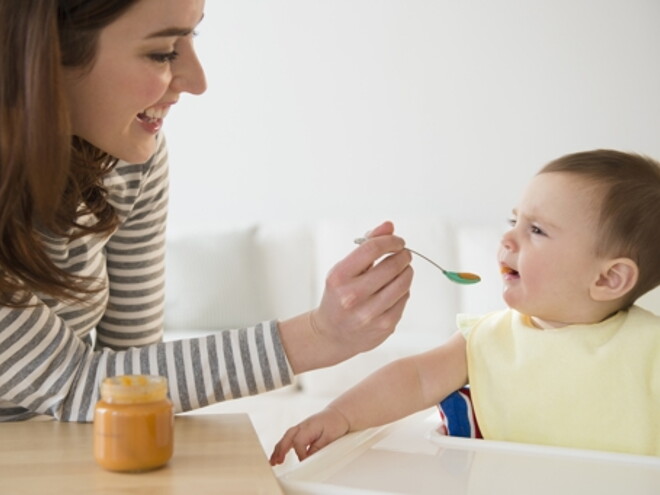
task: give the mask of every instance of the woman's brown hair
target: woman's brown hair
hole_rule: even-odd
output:
[[[660,285],[660,163],[650,158],[641,155],[612,150],[595,150],[567,155],[555,160],[544,167],[539,173],[558,172],[577,174],[591,181],[602,193],[599,226],[599,238],[597,242],[597,254],[618,257],[626,257],[634,260],[639,269],[639,277],[636,285],[626,297],[625,305],[630,305],[642,295]]]
[[[114,166],[117,160],[72,134],[62,81],[64,68],[90,68],[94,62],[100,30],[118,18],[139,0],[0,0],[0,305],[23,306],[32,291],[41,292],[54,297],[80,299],[74,295],[86,292],[85,281],[57,267],[47,255],[43,241],[43,235],[75,237],[87,234],[109,235],[117,226],[116,213],[107,201],[102,179]],[[81,225],[78,219],[87,214],[93,214],[97,221],[91,225]]]

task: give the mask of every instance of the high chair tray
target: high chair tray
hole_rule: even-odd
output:
[[[449,437],[438,434],[435,430],[439,423],[437,411],[428,410],[387,426],[354,433],[340,439],[279,476],[282,487],[288,495],[360,495],[393,494],[420,495],[430,494],[475,495],[487,494],[528,495],[597,493],[601,495],[660,494],[660,458],[502,442]]]

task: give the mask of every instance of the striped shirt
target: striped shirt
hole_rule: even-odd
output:
[[[170,396],[178,413],[224,400],[255,394],[289,384],[293,374],[284,352],[276,322],[264,322],[248,328],[220,331],[205,337],[163,343],[164,272],[165,258],[164,248],[168,185],[168,164],[165,140],[159,135],[156,154],[145,164],[119,163],[104,181],[109,194],[108,200],[118,214],[120,225],[112,236],[89,235],[73,240],[44,235],[44,241],[49,255],[56,265],[72,273],[94,278],[90,285],[101,288],[81,304],[64,303],[42,294],[32,294],[29,308],[0,307],[0,421],[25,419],[38,414],[50,415],[59,420],[87,422],[92,420],[94,407],[99,397],[99,385],[104,377],[122,374],[158,374],[168,378]]]

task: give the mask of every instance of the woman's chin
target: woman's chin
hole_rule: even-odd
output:
[[[156,150],[155,139],[154,142],[146,146],[137,147],[132,149],[124,149],[118,150],[116,153],[108,152],[113,156],[128,163],[143,163],[147,161],[152,157]]]
[[[130,163],[138,164],[147,162],[154,154],[156,150],[155,141],[154,139],[154,143],[148,146],[144,146],[137,148],[128,149],[125,147],[120,148],[106,147],[101,147],[92,143],[95,146],[103,152],[112,157],[125,162]]]

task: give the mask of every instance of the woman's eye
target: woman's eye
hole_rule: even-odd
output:
[[[169,63],[174,61],[180,54],[175,50],[165,53],[154,53],[149,55],[150,58],[156,62],[161,63]]]

